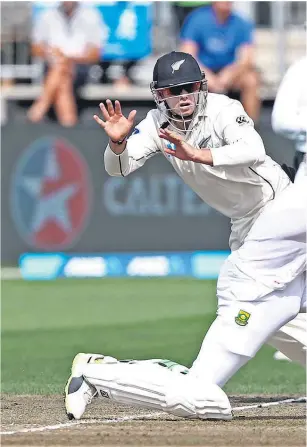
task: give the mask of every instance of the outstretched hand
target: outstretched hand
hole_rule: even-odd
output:
[[[175,145],[175,149],[165,148],[164,151],[169,154],[182,160],[189,161],[195,161],[197,153],[197,149],[192,146],[185,141],[183,136],[180,135],[175,132],[165,129],[160,128],[159,133],[159,137],[168,141]]]
[[[127,119],[122,113],[121,106],[118,100],[115,101],[114,108],[111,100],[107,99],[106,101],[107,107],[102,103],[98,104],[102,113],[104,120],[95,115],[93,117],[98,124],[103,128],[110,139],[114,141],[118,141],[123,139],[129,134],[132,129],[134,125],[134,119],[136,115],[136,110],[132,110],[129,114]]]

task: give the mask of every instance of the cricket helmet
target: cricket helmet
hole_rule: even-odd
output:
[[[187,53],[173,51],[164,55],[158,59],[155,65],[153,73],[153,80],[150,85],[152,94],[158,109],[163,115],[166,120],[174,127],[185,132],[191,131],[193,127],[192,123],[198,112],[205,109],[208,91],[206,78],[193,56]],[[176,97],[185,97],[189,96],[195,104],[194,111],[191,115],[185,116],[177,107],[176,112],[169,104],[168,99]]]

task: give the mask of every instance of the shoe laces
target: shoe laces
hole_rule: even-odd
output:
[[[89,389],[84,392],[84,396],[86,401],[86,404],[90,404],[91,403],[93,398],[97,395],[97,390],[93,391],[89,386]]]
[[[98,393],[96,389],[88,383],[85,381],[86,382],[88,387],[88,388],[85,392],[84,390],[84,395],[86,403],[88,406],[92,401],[92,400],[97,394]]]

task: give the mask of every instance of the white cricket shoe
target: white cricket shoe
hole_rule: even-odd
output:
[[[285,360],[291,362],[293,361],[286,356],[286,355],[279,351],[276,351],[273,356],[274,359],[277,360]]]
[[[103,360],[104,356],[100,356],[95,354],[88,354],[80,353],[75,356],[72,365],[71,374],[65,387],[65,402],[66,412],[69,419],[80,419],[84,413],[87,406],[97,394],[97,390],[85,380],[82,374],[82,368],[84,364],[94,362],[94,361],[99,362],[100,359]]]

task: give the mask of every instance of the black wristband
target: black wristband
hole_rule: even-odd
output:
[[[110,137],[110,141],[114,144],[120,145],[125,141],[127,140],[127,136],[126,136],[122,139],[117,141],[113,141]]]

